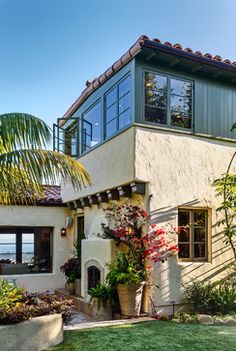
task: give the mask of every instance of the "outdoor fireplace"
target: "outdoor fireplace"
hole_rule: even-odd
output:
[[[96,259],[91,259],[86,262],[84,266],[84,270],[85,278],[84,276],[85,290],[86,294],[89,295],[89,291],[90,289],[96,287],[100,282],[100,284],[104,282],[104,268],[99,261],[95,260]]]
[[[94,288],[98,285],[96,284],[101,284],[101,273],[99,269],[95,266],[90,266],[87,270],[87,281],[88,279],[87,285],[88,291],[87,291],[89,294],[89,290],[92,288]]]

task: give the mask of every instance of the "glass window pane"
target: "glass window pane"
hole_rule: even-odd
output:
[[[83,116],[83,141],[84,149],[86,150],[92,147],[98,143],[101,142],[102,138],[102,120],[101,107],[101,103],[99,102],[85,114]]]
[[[115,104],[113,105],[108,109],[107,108],[106,115],[106,121],[107,123],[114,119],[115,117],[116,119],[117,113],[117,105]]]
[[[190,258],[190,244],[179,244],[178,246],[179,250],[178,254],[179,258]]]
[[[119,114],[123,112],[125,110],[131,107],[131,97],[130,93],[128,93],[119,100]]]
[[[5,263],[16,262],[16,234],[11,233],[7,234],[1,233],[0,236],[0,261],[1,263]]]
[[[114,135],[117,131],[117,120],[116,118],[114,119],[108,123],[107,122],[106,129],[106,137],[108,137]]]
[[[117,89],[116,87],[110,91],[106,96],[105,98],[105,102],[106,108],[109,108],[117,99]]]
[[[181,226],[186,226],[190,224],[190,212],[186,211],[179,211],[178,216],[178,225]]]
[[[146,105],[150,105],[155,106],[162,107],[166,108],[167,104],[167,94],[162,93],[158,91],[151,90],[147,90],[146,88],[145,95],[145,103]]]
[[[175,94],[183,96],[189,96],[190,98],[191,94],[192,86],[191,82],[189,82],[177,79],[171,79],[171,94]]]
[[[51,250],[51,230],[46,228],[37,228],[35,229],[34,244],[34,248],[33,267],[31,267],[31,272],[50,272],[51,270],[52,265]]]
[[[172,111],[171,114],[171,125],[183,128],[191,129],[192,127],[192,120],[191,115],[185,115],[184,113],[176,111]]]
[[[129,76],[123,80],[119,85],[119,98],[120,98],[124,95],[131,90],[131,77]]]
[[[173,110],[181,112],[185,114],[190,114],[191,112],[191,100],[188,98],[186,98],[178,96],[172,95],[171,98],[171,110]]]
[[[195,244],[194,247],[194,258],[202,258],[206,257],[205,246],[205,244]]]
[[[145,72],[145,88],[148,89],[154,90],[158,90],[161,92],[166,92],[167,90],[167,77],[148,72]]]
[[[121,129],[130,124],[131,122],[131,109],[129,109],[127,110],[123,113],[119,115],[119,129]]]
[[[178,241],[181,242],[190,242],[190,227],[179,227],[178,234],[179,232]]]
[[[34,254],[34,234],[32,233],[23,233],[22,236],[22,263],[29,262],[30,262],[33,260]]]
[[[145,109],[145,120],[153,123],[157,123],[166,124],[167,122],[167,110],[165,109],[157,108],[146,106]]]
[[[197,242],[205,242],[206,234],[206,230],[203,228],[194,228],[194,241]]]
[[[205,226],[206,224],[206,212],[204,211],[196,211],[198,212],[194,212],[194,225],[197,226]]]

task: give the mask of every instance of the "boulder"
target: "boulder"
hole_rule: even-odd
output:
[[[199,314],[197,317],[198,322],[201,324],[213,324],[214,322],[213,318],[209,315],[203,314]]]

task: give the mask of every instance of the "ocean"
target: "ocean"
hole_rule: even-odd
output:
[[[13,261],[14,263],[16,260],[16,248],[15,244],[4,243],[1,243],[0,246],[0,260],[3,259],[9,259]],[[29,262],[31,261],[34,256],[34,247],[33,243],[29,243],[27,244],[23,244],[22,247],[22,263]]]

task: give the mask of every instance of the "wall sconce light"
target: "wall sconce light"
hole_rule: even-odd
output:
[[[66,228],[61,228],[61,236],[64,237],[65,237],[67,233]]]

